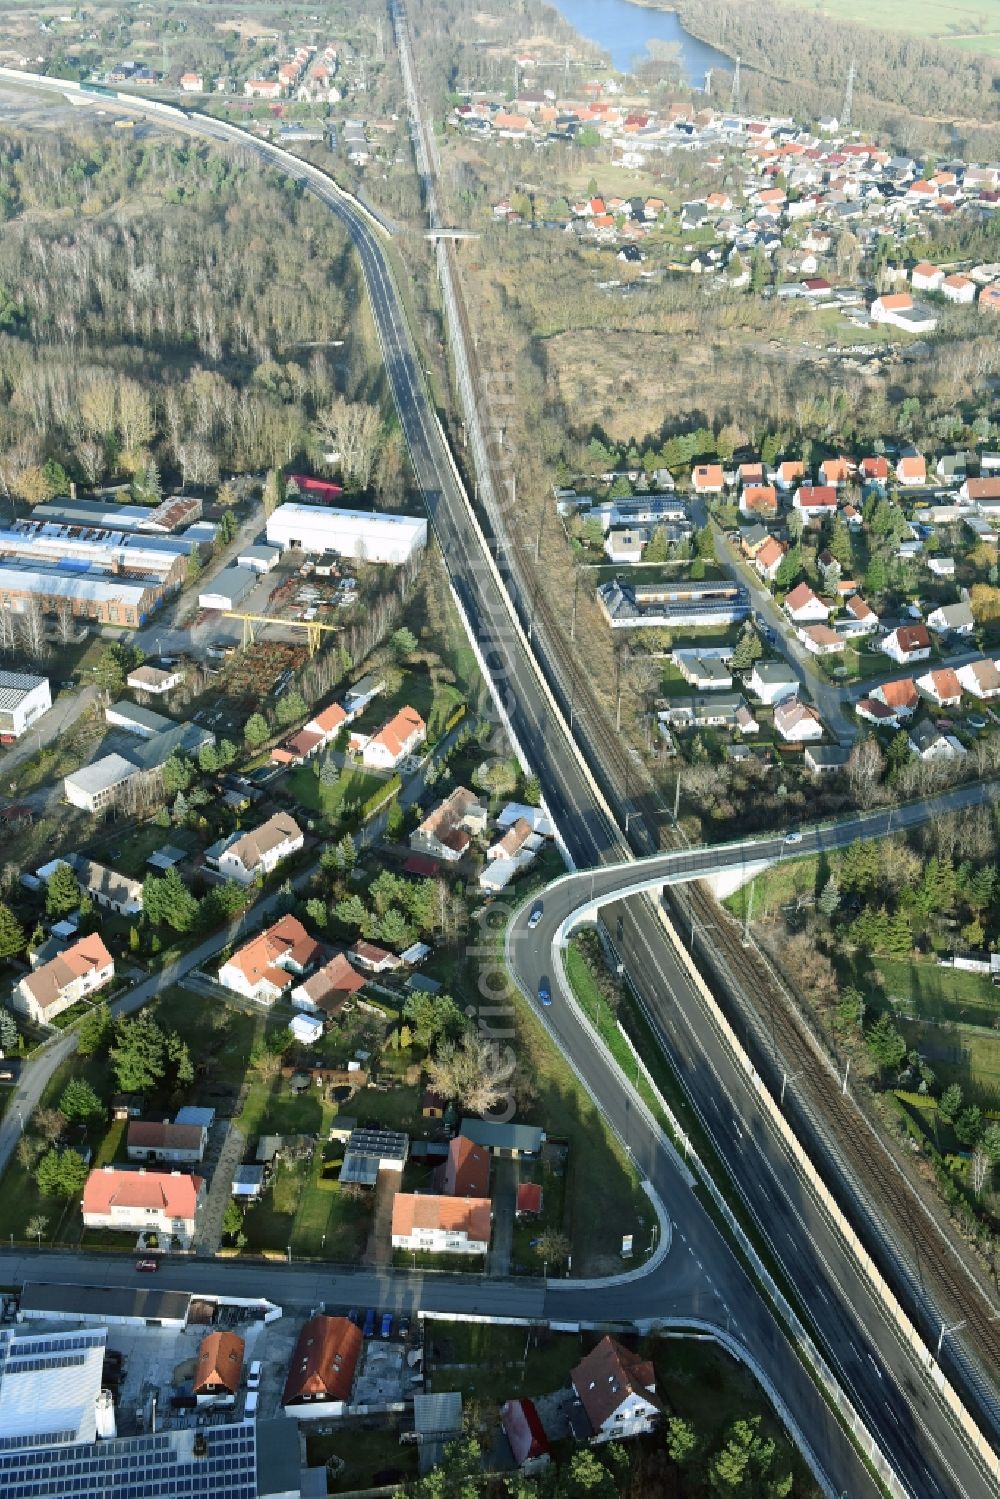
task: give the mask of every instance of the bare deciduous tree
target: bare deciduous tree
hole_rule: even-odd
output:
[[[365,488],[369,485],[379,446],[382,424],[379,408],[362,402],[350,402],[337,395],[317,422],[317,433],[321,441],[338,454],[341,468],[345,478]]]

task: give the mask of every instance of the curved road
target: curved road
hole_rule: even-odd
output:
[[[642,982],[663,989],[688,1039],[690,1076],[707,1110],[727,1110],[717,1122],[706,1115],[706,1129],[760,1224],[770,1235],[846,1389],[900,1476],[903,1491],[920,1498],[991,1495],[995,1490],[934,1398],[919,1367],[889,1332],[867,1287],[853,1284],[837,1236],[810,1203],[799,1174],[771,1135],[671,950],[654,917],[641,922],[637,960]],[[318,171],[263,142],[208,118],[156,111],[136,100],[126,107],[153,120],[248,150],[313,191],[343,221],[359,253],[394,398],[429,514],[456,590],[516,739],[541,778],[546,804],[577,868],[626,859],[629,852],[539,672],[473,516],[440,428],[434,418],[385,249],[364,213]],[[706,1317],[722,1329],[734,1321],[769,1384],[784,1395],[799,1434],[807,1433],[830,1489],[859,1497],[877,1490],[753,1285],[745,1278],[651,1122],[643,1117],[587,1031],[553,1015],[551,1024],[570,1060],[667,1205],[678,1235],[664,1270],[630,1284],[582,1296],[589,1315],[645,1320],[673,1298],[678,1265],[697,1272],[697,1291]],[[563,1305],[563,1294],[552,1287],[545,1301]]]

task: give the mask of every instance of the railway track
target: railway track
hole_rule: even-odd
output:
[[[1000,1369],[1000,1323],[988,1320],[994,1314],[989,1294],[952,1239],[941,1207],[926,1203],[861,1103],[843,1092],[831,1057],[796,1008],[796,1003],[756,947],[743,947],[741,932],[705,885],[667,893],[667,903],[684,914],[694,933],[694,947],[730,1017],[742,1026],[754,1063],[776,1092],[784,1075],[796,1079],[787,1101],[800,1135],[825,1165],[828,1182],[879,1264],[897,1286],[915,1322],[933,1347],[942,1325],[965,1324],[947,1340],[942,1355],[973,1394],[987,1424],[997,1429],[995,1376]],[[550,686],[599,784],[628,834],[627,847],[640,856],[678,845],[679,836],[640,756],[623,742],[575,655],[560,614],[533,563],[533,548],[524,534],[507,534],[495,505],[481,505],[483,526],[495,546],[497,563],[525,629],[535,643]],[[458,296],[459,314],[476,389],[485,391],[464,299]],[[505,493],[504,478],[491,451],[493,494]],[[621,857],[621,846],[611,846],[601,855],[604,863]],[[456,285],[460,287],[456,251],[449,245]],[[712,930],[711,944],[698,934]],[[930,1308],[939,1321],[931,1326]]]

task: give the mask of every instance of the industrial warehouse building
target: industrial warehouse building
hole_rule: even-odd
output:
[[[17,738],[51,707],[51,694],[48,678],[30,674],[0,671],[0,736]]]
[[[16,614],[25,612],[33,598],[44,611],[52,613],[67,605],[75,618],[102,624],[136,628],[143,625],[179,584],[167,585],[162,576],[143,576],[135,578],[93,570],[80,571],[60,565],[43,565],[0,559],[0,607],[6,607]]]
[[[28,564],[71,564],[85,571],[89,568],[107,573],[139,573],[160,576],[168,583],[183,582],[189,554],[200,544],[185,537],[172,537],[103,530],[95,531],[80,527],[37,523],[33,521],[19,523],[0,532],[0,555]]]
[[[267,540],[285,550],[293,548],[316,554],[329,553],[358,560],[399,565],[410,560],[427,544],[427,522],[425,518],[382,513],[352,511],[325,506],[287,502],[276,509],[267,520]]]
[[[196,497],[171,496],[155,506],[62,498],[37,505],[31,513],[38,519],[62,524],[101,529],[114,529],[163,535],[199,520],[203,512],[203,502]]]
[[[229,566],[218,573],[205,590],[199,594],[199,608],[226,611],[235,610],[257,582],[257,573],[240,566]]]

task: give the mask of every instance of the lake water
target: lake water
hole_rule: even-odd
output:
[[[552,4],[581,35],[593,41],[609,54],[614,68],[626,73],[639,61],[648,58],[647,46],[650,41],[677,44],[683,70],[691,83],[700,87],[709,68],[733,72],[733,60],[686,33],[676,12],[650,9],[624,0],[551,0]]]

